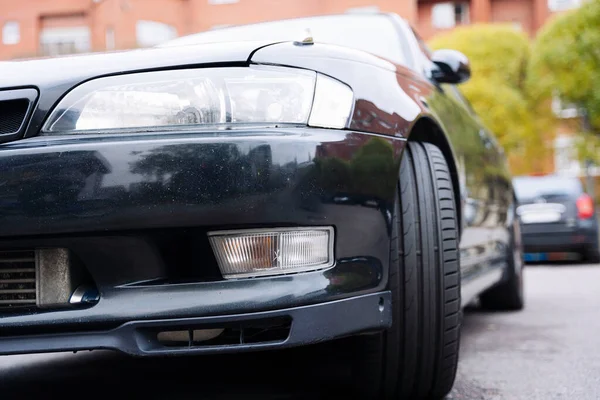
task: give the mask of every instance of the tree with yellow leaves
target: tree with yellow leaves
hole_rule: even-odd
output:
[[[473,25],[455,29],[450,33],[433,39],[430,44],[433,49],[450,48],[463,52],[471,60],[472,79],[460,88],[484,123],[496,136],[507,152],[512,172],[516,174],[534,172],[549,172],[551,165],[550,159],[552,155],[550,144],[553,137],[553,120],[550,107],[546,101],[535,101],[528,95],[529,83],[527,74],[531,51],[529,40],[525,34],[508,25]]]

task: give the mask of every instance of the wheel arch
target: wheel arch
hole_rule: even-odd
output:
[[[431,143],[440,149],[443,154],[451,173],[452,184],[455,192],[455,200],[457,215],[459,226],[459,232],[462,233],[463,222],[462,215],[462,194],[457,163],[451,146],[446,134],[438,124],[431,118],[427,116],[423,116],[414,123],[408,136],[408,141],[415,141]]]

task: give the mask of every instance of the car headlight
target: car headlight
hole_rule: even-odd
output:
[[[212,126],[230,126],[238,124],[278,125],[289,124],[341,129],[346,127],[353,105],[353,92],[348,86],[332,78],[307,70],[278,67],[250,66],[245,67],[209,68],[147,72],[100,78],[83,83],[68,93],[53,110],[41,131],[45,134],[57,134],[114,131],[144,131],[172,129],[178,130]]]

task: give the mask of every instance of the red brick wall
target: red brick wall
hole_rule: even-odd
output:
[[[433,4],[442,0],[239,0],[233,4],[211,5],[208,0],[77,0],[1,0],[0,5],[0,30],[6,21],[14,20],[20,23],[21,42],[15,45],[3,45],[0,40],[0,59],[35,56],[39,54],[39,42],[40,22],[42,17],[83,13],[91,31],[92,50],[106,50],[106,29],[111,26],[115,34],[115,46],[118,50],[137,46],[135,30],[137,20],[148,20],[165,23],[175,27],[180,35],[206,30],[222,24],[243,24],[277,19],[346,12],[349,8],[374,6],[385,12],[395,12],[408,19],[419,30],[423,37],[428,38],[440,32],[431,26],[431,9]],[[471,22],[484,22],[476,19],[488,18],[494,21],[506,22],[519,21],[526,31],[534,32],[548,17],[547,0],[463,0],[471,2]]]
[[[287,1],[271,0],[240,0],[239,2],[231,4],[209,4],[207,0],[191,0],[191,12],[193,16],[193,31],[203,31],[219,25],[230,24],[241,24],[296,17],[300,17],[321,14],[324,8],[324,3],[320,0]]]
[[[193,18],[193,30],[202,31],[218,25],[229,24],[242,24],[289,18],[338,13],[342,13],[351,8],[374,6],[383,11],[395,12],[411,20],[416,19],[416,0],[240,0],[236,3],[217,5],[209,4],[207,0],[190,0]]]
[[[432,19],[432,10],[435,4],[448,2],[450,0],[420,0],[418,4],[418,8],[416,28],[421,36],[426,40],[427,40],[434,36],[450,31],[452,29],[440,29],[433,26]],[[488,8],[490,0],[457,0],[454,2],[462,2],[470,4],[469,11],[469,18],[471,23],[476,22],[489,22],[484,19],[489,19],[490,11]],[[478,1],[474,9],[474,1]]]
[[[149,20],[169,24],[176,28],[178,35],[183,35],[190,33],[189,12],[189,5],[187,1],[183,0],[106,0],[98,4],[94,14],[93,39],[94,49],[101,50],[106,49],[106,27],[113,27],[115,31],[115,43],[117,49],[124,49],[137,47],[136,34],[136,22],[140,20]]]
[[[416,22],[418,5],[417,7],[418,0],[338,0],[323,0],[323,2],[326,6],[324,13],[328,14],[333,13],[342,13],[351,8],[370,6],[377,6],[382,12],[392,12],[400,15],[408,20],[412,23]]]
[[[370,6],[376,6],[382,11],[395,12],[412,21],[416,21],[417,9],[417,0],[241,0],[232,4],[209,4],[209,0],[103,0],[95,2],[91,0],[0,0],[0,30],[6,21],[13,20],[20,23],[21,42],[15,45],[3,45],[0,40],[0,59],[35,56],[39,54],[39,44],[40,22],[42,16],[55,16],[63,14],[83,13],[91,32],[91,44],[93,50],[106,50],[106,31],[109,26],[114,30],[116,50],[136,47],[136,21],[147,20],[165,23],[174,26],[180,35],[206,30],[218,25],[229,24],[242,24],[287,18],[345,12],[350,8]]]
[[[444,31],[434,28],[432,24],[432,8],[435,3],[420,3],[418,9],[418,15],[416,24],[415,28],[424,39],[428,39],[438,34],[444,33],[442,32]]]
[[[494,0],[492,3],[492,21],[500,23],[512,23],[520,26],[523,31],[531,35],[535,34],[534,22],[533,3],[529,1],[517,0]]]
[[[0,1],[0,32],[6,21],[17,21],[20,25],[20,42],[15,45],[4,45],[0,39],[0,58],[5,59],[19,57],[29,57],[37,55],[39,43],[39,27],[40,17],[44,15],[71,14],[84,12],[89,9],[90,0],[62,0],[58,1],[38,0],[25,0],[7,1]]]
[[[20,43],[13,45],[4,45],[0,40],[0,58],[4,59],[35,56],[39,54],[39,37],[42,18],[52,16],[52,26],[71,26],[69,19],[59,17],[77,14],[83,14],[87,25],[91,31],[91,44],[93,50],[106,50],[106,27],[113,27],[115,34],[115,44],[117,49],[131,48],[136,46],[136,21],[141,20],[150,20],[169,24],[175,27],[179,35],[186,34],[192,32],[188,1],[184,0],[105,0],[95,3],[90,0],[22,0],[20,1],[1,1],[0,6],[0,30],[6,21],[17,21],[20,25]]]
[[[488,22],[497,23],[514,23],[519,24],[524,31],[533,36],[551,15],[548,6],[548,0],[463,0],[470,3],[470,23],[484,23]],[[419,0],[418,7],[417,28],[423,37],[427,39],[439,34],[443,34],[444,30],[435,29],[432,25],[431,10],[434,4],[448,1],[450,0]],[[462,0],[455,0],[456,3]]]

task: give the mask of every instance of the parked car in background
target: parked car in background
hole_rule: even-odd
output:
[[[430,52],[406,22],[396,15],[376,14],[320,17],[224,29],[177,40],[163,48],[42,60],[3,63],[0,68],[0,110],[10,113],[9,123],[0,125],[0,214],[4,217],[0,229],[0,354],[109,348],[140,356],[241,352],[298,346],[353,336],[354,381],[363,393],[360,398],[443,398],[452,388],[458,360],[461,307],[479,295],[486,308],[519,309],[523,307],[522,261],[512,182],[503,152],[455,86],[471,77],[467,57],[453,50]]]
[[[597,214],[593,199],[584,189],[581,181],[577,177],[547,176],[528,176],[516,177],[513,182],[519,205],[517,210],[521,223],[522,235],[526,261],[541,261],[569,259],[570,254],[578,254],[583,261],[595,263],[600,262],[600,258]]]

